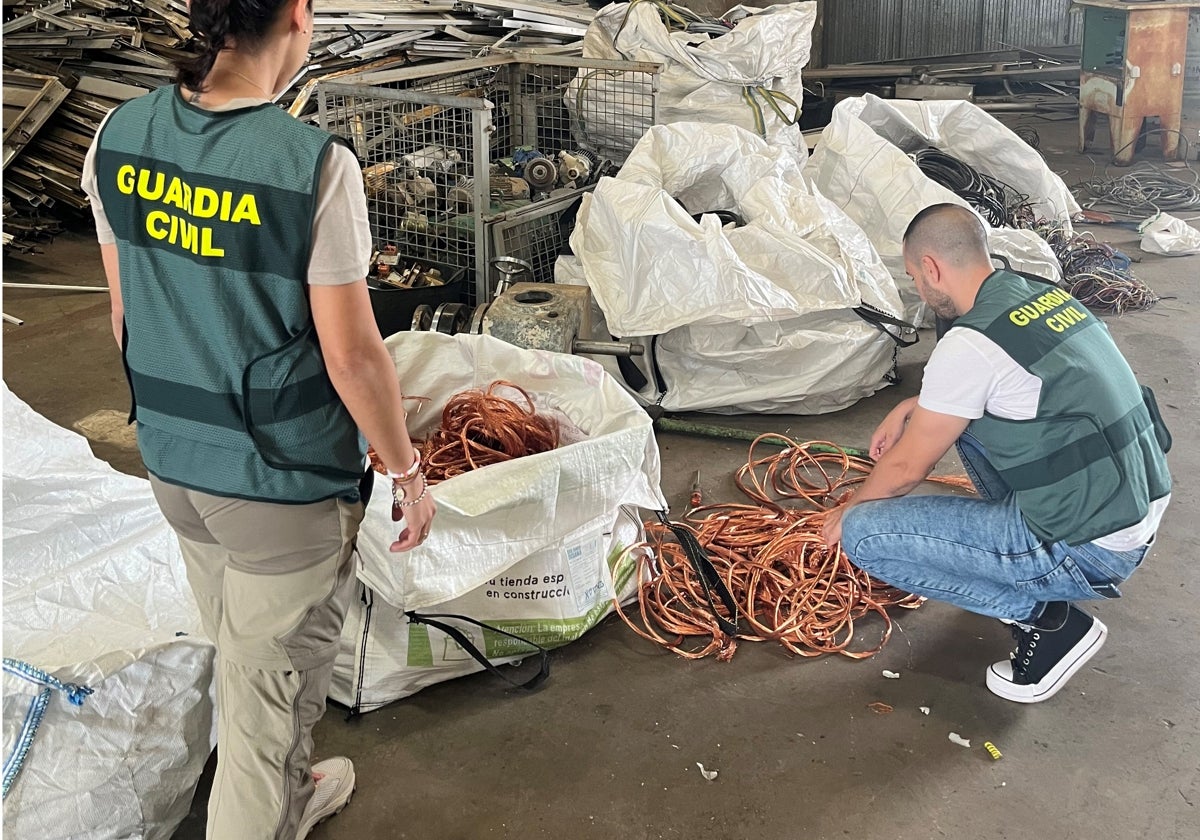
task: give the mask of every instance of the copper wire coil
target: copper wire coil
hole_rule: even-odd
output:
[[[735,639],[719,629],[703,585],[682,548],[665,525],[646,522],[647,541],[631,548],[625,556],[636,558],[639,581],[637,620],[618,604],[617,613],[640,636],[691,660],[713,655],[724,662],[733,656],[740,641],[775,641],[794,654],[807,657],[836,653],[859,660],[875,655],[888,641],[893,627],[886,607],[917,608],[925,600],[877,581],[853,565],[839,545],[826,548],[820,531],[828,511],[845,502],[853,487],[865,479],[873,464],[826,442],[799,443],[778,435],[764,435],[751,444],[748,460],[735,474],[735,483],[754,504],[712,504],[689,511],[682,522],[696,537],[734,598],[738,612],[739,633]],[[851,650],[856,623],[870,613],[877,613],[884,621],[879,643],[863,650]],[[971,481],[964,475],[929,479],[969,490]],[[787,444],[784,450],[760,456],[759,445],[769,439]],[[810,443],[832,448],[835,452],[815,451]],[[723,618],[734,619],[723,606],[715,607]]]
[[[424,441],[413,441],[419,450],[426,480],[431,485],[478,468],[556,449],[560,444],[560,429],[555,421],[536,413],[534,399],[526,390],[508,381],[496,380],[486,388],[460,392],[449,399],[443,409],[440,426]],[[368,455],[372,468],[381,474],[386,474],[386,467],[373,448],[368,447]],[[511,389],[519,394],[523,404],[495,393],[502,389]],[[405,397],[425,401],[425,397]]]
[[[500,380],[490,383],[487,389],[466,391],[453,396],[444,406],[440,425],[420,447],[427,481],[432,484],[481,467],[556,449],[560,443],[559,427],[555,421],[536,413],[534,400],[528,392],[513,383]],[[511,389],[520,394],[523,404],[495,393],[501,389]]]

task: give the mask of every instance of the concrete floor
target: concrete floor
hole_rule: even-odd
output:
[[[582,837],[790,840],[797,838],[1146,838],[1188,840],[1200,837],[1200,676],[1195,650],[1200,574],[1197,539],[1187,522],[1199,510],[1193,477],[1200,469],[1200,432],[1185,419],[1196,416],[1200,345],[1194,313],[1200,296],[1200,256],[1173,260],[1141,254],[1129,229],[1096,228],[1096,236],[1127,246],[1143,279],[1167,299],[1151,312],[1108,320],[1140,380],[1154,387],[1174,436],[1175,498],[1150,559],[1125,588],[1125,599],[1093,606],[1111,629],[1108,644],[1059,696],[1044,705],[1024,707],[997,699],[983,687],[984,667],[1007,653],[1008,634],[998,623],[935,603],[898,617],[899,630],[883,653],[868,661],[790,659],[776,646],[744,644],[731,663],[686,662],[644,643],[614,618],[553,656],[553,675],[543,690],[530,696],[509,695],[488,675],[460,678],[347,723],[343,709],[332,707],[315,733],[319,755],[346,754],[356,761],[359,791],[345,812],[312,833],[313,840]],[[14,290],[5,293],[4,310],[27,319],[25,327],[3,326],[4,378],[17,394],[54,421],[71,428],[87,417],[96,455],[133,474],[142,471],[130,439],[112,419],[127,406],[126,390],[108,325],[106,296]],[[728,423],[863,446],[887,409],[916,391],[933,336],[902,355],[904,382],[840,413],[819,417],[742,417]],[[735,498],[730,476],[746,455],[744,446],[662,435],[663,490],[677,507],[685,505],[694,469],[703,464],[707,500]],[[37,256],[7,256],[4,279],[53,283],[101,283],[97,248],[86,236],[67,235]],[[1060,151],[1071,143],[1069,124],[1041,128],[1051,167],[1077,176],[1090,170],[1088,160]],[[202,839],[206,779],[177,840]],[[865,707],[874,700],[890,703],[896,712],[880,717]],[[973,741],[969,751],[946,739],[951,730]],[[712,783],[702,779],[695,762],[720,771]],[[981,747],[988,739],[1005,755],[994,762]],[[901,672],[899,681],[881,678],[883,668]]]

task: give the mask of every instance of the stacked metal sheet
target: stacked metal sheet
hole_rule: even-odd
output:
[[[184,0],[5,0],[3,29],[4,101],[4,195],[24,220],[87,210],[87,200],[79,185],[83,158],[104,116],[116,105],[171,81],[174,61],[194,48]],[[295,116],[316,120],[312,95],[319,79],[337,78],[368,70],[383,70],[418,61],[466,57],[483,53],[495,47],[556,47],[580,40],[594,12],[585,3],[574,0],[333,0],[319,4],[310,61],[279,99]],[[20,232],[10,229],[6,212],[5,229],[21,238],[29,235],[29,223]]]

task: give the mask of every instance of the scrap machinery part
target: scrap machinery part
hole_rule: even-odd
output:
[[[540,157],[527,161],[524,166],[523,176],[533,190],[543,191],[548,190],[555,184],[558,178],[558,168],[549,158]]]
[[[520,347],[564,353],[623,356],[642,355],[645,347],[635,343],[580,340],[579,336],[590,334],[591,291],[585,286],[563,285],[524,282],[513,284],[490,305],[482,316],[482,332]]]
[[[419,305],[413,319],[412,331],[430,330],[452,335],[463,333],[490,335],[522,348],[589,355],[639,356],[644,354],[644,345],[632,342],[586,340],[578,336],[590,333],[591,291],[585,286],[562,285],[522,282],[510,286],[492,302],[478,305],[472,310],[463,303],[443,303],[433,310],[427,305]]]
[[[563,149],[559,154],[559,175],[564,183],[586,183],[594,165],[592,158],[577,149],[574,154]]]
[[[431,329],[433,322],[434,311],[433,307],[427,304],[422,304],[417,306],[414,312],[410,328],[413,331],[427,331]]]
[[[498,198],[509,201],[519,199],[529,199],[531,192],[530,185],[525,179],[513,176],[496,175],[491,177],[491,190],[493,195]]]
[[[466,304],[455,302],[447,302],[439,305],[433,314],[432,323],[433,331],[449,335],[454,335],[464,331],[468,321],[469,311]]]
[[[452,212],[459,214],[468,214],[472,212],[474,207],[474,196],[475,182],[473,178],[463,176],[458,179],[454,186],[447,191],[447,203]]]
[[[406,181],[402,184],[402,189],[409,194],[414,203],[429,205],[436,203],[438,196],[438,189],[433,180],[426,176],[420,175],[410,180]]]
[[[468,333],[475,335],[483,334],[483,321],[490,304],[484,303],[476,306],[471,316]]]
[[[534,266],[526,260],[505,255],[493,258],[490,263],[491,266],[499,276],[495,285],[494,297],[498,297],[514,284],[520,282],[534,282]]]

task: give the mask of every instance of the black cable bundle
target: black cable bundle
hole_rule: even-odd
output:
[[[1069,233],[1063,224],[1036,218],[1028,197],[1006,183],[979,172],[968,164],[944,152],[931,148],[916,152],[912,157],[925,176],[964,199],[992,226],[1034,230],[1049,244],[1060,264],[1063,275],[1061,286],[1089,308],[1114,314],[1149,309],[1161,299],[1132,274],[1129,259],[1107,244],[1097,242],[1088,234]]]
[[[994,227],[1024,227],[1033,225],[1033,215],[1027,196],[1022,195],[1009,185],[982,173],[960,160],[939,150],[930,148],[919,151],[913,155],[913,159],[924,174],[936,183],[954,192],[965,200],[974,208]]]

